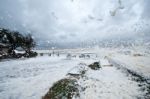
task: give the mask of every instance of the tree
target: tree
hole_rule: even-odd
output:
[[[30,53],[31,52],[31,48],[35,47],[36,43],[35,43],[34,39],[33,39],[31,34],[30,34],[26,35],[26,36],[23,43],[25,45],[23,45],[27,53]]]
[[[26,56],[29,56],[36,53],[32,52],[31,53],[31,48],[35,47],[36,43],[35,43],[34,39],[33,39],[31,34],[25,35],[23,35],[16,31],[11,31],[7,29],[0,29],[0,43],[2,43],[6,44],[10,46],[9,53],[10,55],[13,54],[14,50],[18,47],[22,47],[26,52],[26,54],[29,54]]]
[[[17,47],[22,47],[24,45],[24,41],[25,37],[23,35],[16,31],[14,31],[12,36],[13,38],[13,46],[15,50]]]
[[[18,47],[19,47],[23,46],[24,40],[25,37],[23,35],[16,31],[11,31],[7,29],[1,29],[0,34],[1,43],[3,43],[11,46],[10,47],[9,51],[10,49],[9,53],[11,53]]]

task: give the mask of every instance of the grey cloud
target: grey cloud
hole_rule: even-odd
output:
[[[15,0],[1,0],[0,7],[0,27],[2,27],[19,30],[23,33],[30,31],[37,39],[57,41],[63,40],[66,42],[70,42],[74,41],[75,42],[92,39],[101,39],[117,35],[138,35],[142,32],[144,32],[146,36],[150,31],[149,25],[150,21],[150,14],[148,13],[150,10],[150,0],[94,0],[73,0],[73,2],[70,0]],[[110,15],[110,11],[114,11],[116,15],[112,16]],[[120,9],[115,11],[115,8]],[[135,24],[141,24],[137,26]]]

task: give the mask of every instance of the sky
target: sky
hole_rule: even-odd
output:
[[[0,0],[0,27],[19,31],[24,34],[25,33],[30,33],[38,40],[45,40],[49,42],[78,42],[87,41],[95,39],[101,40],[106,38],[125,37],[133,37],[138,36],[142,37],[146,36],[150,36],[150,12],[149,14],[150,8],[150,0]]]

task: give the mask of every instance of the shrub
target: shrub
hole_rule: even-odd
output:
[[[38,55],[37,52],[30,51],[29,53],[25,53],[24,57],[28,57],[28,58],[32,57],[36,57]]]
[[[89,65],[90,68],[94,70],[97,70],[101,68],[100,64],[98,63],[100,62],[94,62],[94,63]]]

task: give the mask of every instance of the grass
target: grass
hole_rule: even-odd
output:
[[[74,79],[67,78],[60,80],[55,83],[49,90],[48,93],[41,99],[71,99],[75,96],[79,96],[79,93],[77,81]]]

